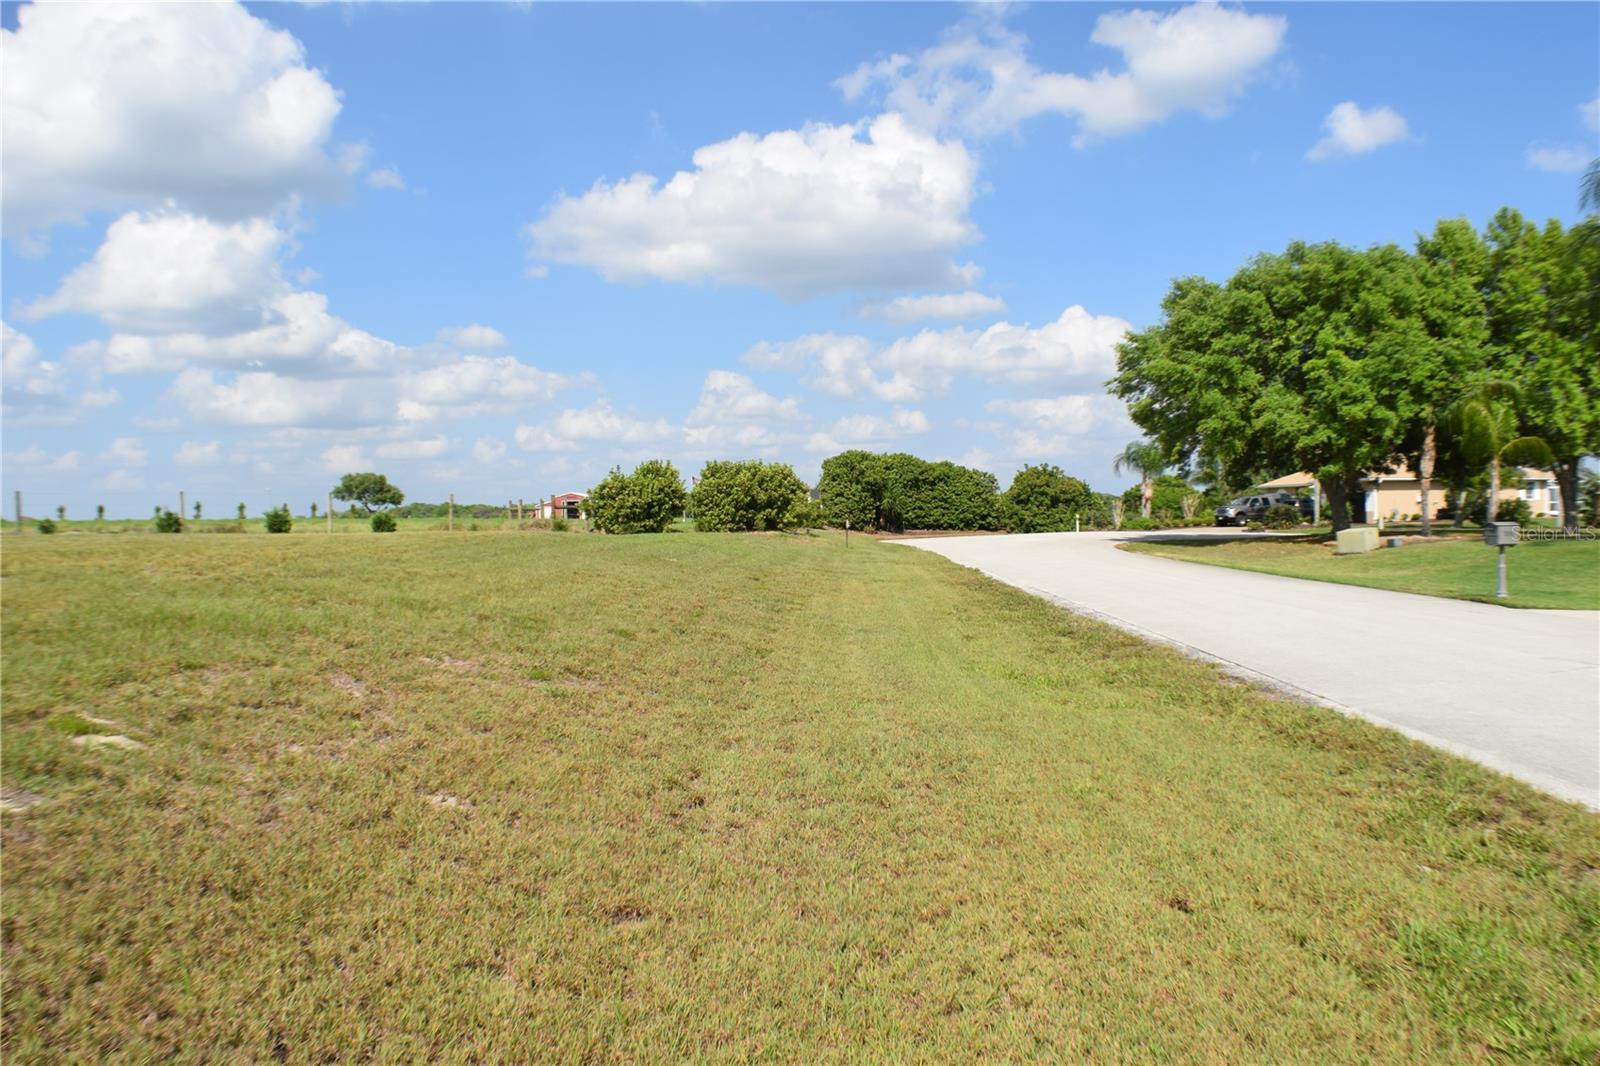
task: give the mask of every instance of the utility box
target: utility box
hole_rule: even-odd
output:
[[[1378,531],[1373,527],[1354,527],[1337,532],[1335,554],[1341,555],[1365,553],[1377,549],[1379,540]]]
[[[1519,543],[1519,527],[1517,523],[1496,521],[1487,523],[1483,529],[1483,536],[1486,544],[1499,547],[1514,546]]]

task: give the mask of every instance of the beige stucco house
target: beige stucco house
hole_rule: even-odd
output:
[[[1365,498],[1361,501],[1363,514],[1369,521],[1374,514],[1386,521],[1404,520],[1421,513],[1421,482],[1415,473],[1403,467],[1393,472],[1370,474],[1360,482]],[[1529,467],[1520,467],[1522,482],[1518,487],[1501,487],[1499,500],[1524,499],[1535,517],[1559,518],[1561,514],[1560,491],[1552,472]],[[1321,492],[1314,477],[1310,473],[1299,472],[1262,484],[1262,490],[1297,491],[1303,489]],[[1435,479],[1430,498],[1430,505],[1435,513],[1448,502],[1443,485]]]

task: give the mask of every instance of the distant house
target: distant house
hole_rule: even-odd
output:
[[[1351,501],[1354,521],[1366,522],[1379,515],[1384,521],[1404,520],[1421,513],[1421,479],[1409,469],[1403,467],[1389,473],[1371,473],[1360,481],[1362,496]],[[1559,518],[1561,511],[1559,487],[1552,472],[1529,467],[1517,468],[1522,484],[1517,487],[1502,487],[1499,494],[1500,501],[1521,499],[1528,503],[1530,511],[1535,517]],[[1307,489],[1319,495],[1321,490],[1312,474],[1299,472],[1262,484],[1260,489],[1295,491]],[[1445,486],[1435,477],[1429,501],[1436,513],[1448,504]]]
[[[569,519],[579,519],[582,515],[584,502],[587,498],[586,494],[578,492],[567,492],[553,496],[539,505],[538,516],[547,519],[558,517]]]

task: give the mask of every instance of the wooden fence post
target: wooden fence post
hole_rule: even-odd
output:
[[[447,531],[453,532],[454,500],[454,495],[452,492],[449,496]]]
[[[14,495],[15,505],[15,516],[17,532],[22,533],[23,527],[22,494],[20,490],[17,490]]]
[[[333,513],[331,491],[327,496],[326,519],[326,531],[331,534],[333,531]]]

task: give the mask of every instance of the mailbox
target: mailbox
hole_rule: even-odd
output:
[[[1500,547],[1513,546],[1519,544],[1519,527],[1517,523],[1496,521],[1487,523],[1483,529],[1484,540],[1487,545]]]

